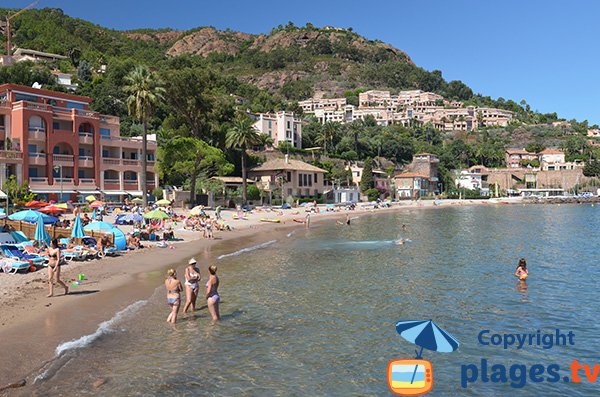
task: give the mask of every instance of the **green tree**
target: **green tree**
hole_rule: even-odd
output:
[[[129,114],[142,124],[143,128],[142,139],[142,170],[141,181],[143,193],[143,205],[147,207],[147,134],[148,122],[152,115],[158,103],[164,99],[163,95],[165,91],[155,74],[150,71],[147,67],[139,65],[125,78],[127,84],[123,90],[129,95],[126,101]]]
[[[535,143],[531,143],[526,146],[525,149],[527,151],[533,153],[538,153],[544,150],[546,148],[545,147],[542,143],[536,142]]]
[[[261,142],[258,131],[254,127],[251,119],[246,116],[240,116],[234,120],[233,125],[227,132],[226,141],[226,147],[241,150],[242,186],[242,204],[246,204],[247,198],[247,176],[246,163],[247,149]]]
[[[368,190],[374,188],[373,165],[373,161],[371,158],[367,158],[364,163],[361,177],[360,182],[360,189],[364,194]]]
[[[216,175],[226,175],[232,172],[234,168],[232,164],[227,161],[223,152],[219,149],[211,146],[201,140],[190,137],[176,137],[158,149],[158,166],[162,174],[176,180],[182,184],[186,183],[190,183],[190,203],[195,205],[196,182],[199,176],[206,179]]]
[[[25,203],[34,199],[36,195],[30,192],[27,181],[25,181],[21,184],[18,183],[15,175],[11,175],[5,180],[3,188],[7,195],[9,200],[14,204],[21,204]]]
[[[600,176],[600,161],[598,160],[591,160],[587,162],[586,161],[585,167],[584,165],[583,172],[584,176],[589,177],[596,177]]]
[[[328,147],[333,148],[333,142],[337,136],[340,129],[339,124],[334,122],[329,121],[322,125],[322,126],[316,137],[316,143],[320,144],[323,148],[323,151],[326,155],[328,152]]]

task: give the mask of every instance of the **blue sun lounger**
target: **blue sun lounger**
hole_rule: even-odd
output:
[[[19,271],[22,270],[28,270],[31,265],[28,261],[22,261],[4,260],[0,259],[0,268],[4,273],[15,274]]]
[[[10,258],[14,258],[18,259],[22,261],[30,261],[34,264],[39,265],[43,264],[47,261],[47,257],[35,254],[29,254],[25,253],[19,249],[16,245],[11,245],[5,244],[7,245],[0,245],[0,249],[6,256]]]

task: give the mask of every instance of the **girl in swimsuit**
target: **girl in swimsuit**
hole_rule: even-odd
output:
[[[196,266],[197,262],[193,257],[189,261],[185,271],[185,277],[186,299],[186,303],[183,310],[183,313],[186,314],[189,307],[192,306],[192,314],[196,309],[196,302],[199,289],[200,273],[199,269]]]
[[[207,305],[213,321],[217,321],[220,317],[219,310],[219,305],[220,297],[218,293],[219,279],[216,275],[217,267],[212,265],[208,268],[210,275],[208,281],[206,284],[206,293]]]
[[[181,283],[178,279],[177,281],[176,272],[174,269],[169,269],[167,273],[168,277],[165,281],[165,285],[167,290],[167,302],[170,307],[171,305],[171,312],[167,318],[167,322],[174,324],[176,323],[178,313],[180,305],[180,293],[182,289]]]
[[[68,294],[68,288],[62,280],[60,280],[60,250],[58,247],[58,241],[55,237],[51,242],[51,246],[47,249],[49,258],[48,265],[48,276],[49,292],[48,297],[52,297],[54,290],[54,284],[57,283],[61,285],[64,289],[65,295]]]
[[[519,261],[515,274],[515,276],[519,278],[519,280],[524,281],[525,281],[528,275],[528,271],[526,261],[523,257]]]

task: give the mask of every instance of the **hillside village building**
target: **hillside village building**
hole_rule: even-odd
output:
[[[512,112],[500,109],[470,106],[465,107],[462,102],[449,101],[438,94],[416,90],[400,91],[399,95],[392,95],[389,91],[371,90],[359,94],[359,106],[348,105],[345,98],[322,99],[314,98],[298,102],[305,114],[313,114],[322,123],[330,122],[347,123],[363,119],[368,116],[372,116],[379,125],[400,124],[406,126],[429,123],[433,124],[435,128],[445,131],[469,131],[488,126],[506,126],[514,116]]]
[[[439,160],[437,156],[429,153],[420,153],[414,155],[411,164],[407,166],[407,171],[394,176],[398,198],[410,198],[415,199],[421,197],[438,194],[440,193],[440,187],[438,173],[438,168]]]
[[[13,84],[0,85],[0,181],[2,185],[9,175],[15,175],[18,182],[28,181],[30,190],[43,198],[59,200],[76,200],[77,195],[104,194],[109,201],[123,199],[126,195],[143,196],[140,174],[142,170],[142,144],[139,138],[124,138],[120,136],[120,121],[118,117],[100,114],[89,109],[92,98]],[[147,174],[148,190],[158,187],[158,174],[155,168],[157,142],[149,138],[147,155],[148,165]]]
[[[278,147],[281,142],[287,142],[295,148],[302,148],[302,119],[295,117],[293,112],[280,111],[275,113],[262,113],[257,115],[257,119],[254,124],[255,129],[260,133],[267,135],[274,140],[273,146]]]

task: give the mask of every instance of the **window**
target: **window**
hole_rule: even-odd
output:
[[[109,157],[109,153],[108,150],[104,150],[103,148],[102,153],[102,157],[105,158]]]
[[[38,175],[38,169],[36,168],[31,167],[30,169],[29,167],[29,177],[37,177]]]
[[[312,186],[312,175],[310,174],[308,174],[308,185],[306,186]]]
[[[28,147],[28,152],[29,154],[36,153],[37,153],[37,145],[33,144],[29,144]]]
[[[287,181],[290,182],[292,181],[291,172],[288,171],[287,174]]]
[[[303,174],[303,180],[304,186],[308,186],[308,181],[307,174]]]
[[[315,173],[314,174],[314,183],[317,184],[318,182],[317,175],[319,174]]]
[[[303,174],[298,174],[298,178],[299,182],[298,181],[298,186],[303,186],[303,178],[302,180]]]
[[[56,129],[60,129],[60,123],[57,121],[53,121],[53,129],[58,130]]]
[[[78,172],[78,178],[85,178],[85,174],[84,170],[79,169]]]
[[[24,94],[17,93],[15,96],[15,101],[23,101],[36,102],[38,101],[38,97],[37,96]]]
[[[85,105],[81,103],[70,102],[66,102],[66,108],[73,109],[84,109],[85,107]]]
[[[290,121],[287,121],[287,129],[290,129],[291,128],[291,124]]]
[[[272,127],[272,122],[270,119],[268,122],[268,128],[271,129]]]
[[[86,156],[85,151],[85,149],[81,148],[79,148],[79,156],[82,157]]]
[[[100,128],[100,132],[101,138],[106,139],[110,139],[110,129],[106,128]]]

